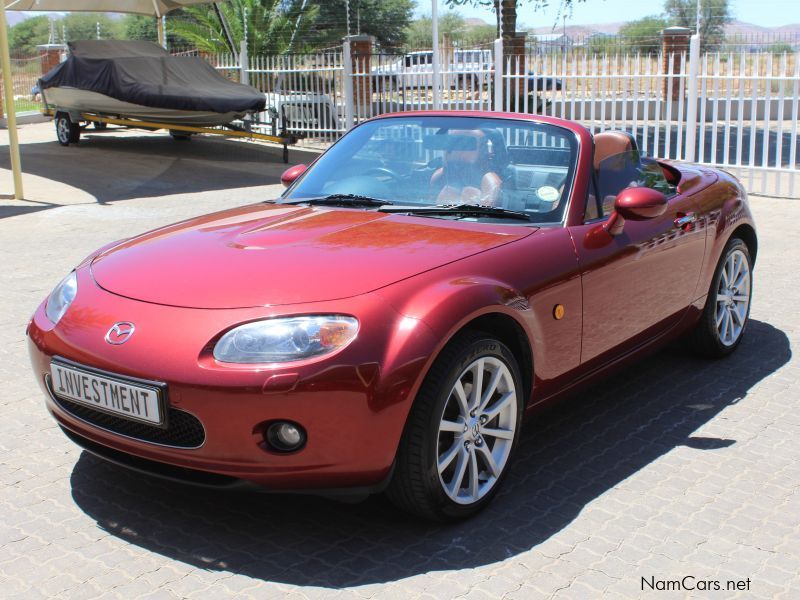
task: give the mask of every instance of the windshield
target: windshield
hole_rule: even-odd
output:
[[[461,62],[491,62],[488,51],[457,51],[453,52],[455,60]]]
[[[365,196],[396,205],[415,207],[454,205],[486,206],[523,212],[535,223],[559,223],[563,217],[576,165],[577,141],[573,133],[561,127],[536,122],[476,117],[417,116],[389,118],[368,122],[355,128],[321,157],[283,197],[286,202],[343,194]]]

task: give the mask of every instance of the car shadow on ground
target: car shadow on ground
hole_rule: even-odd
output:
[[[677,447],[686,446],[698,452],[722,451],[737,440],[694,435],[695,431],[730,405],[745,400],[749,390],[792,358],[787,335],[767,323],[752,320],[738,352],[723,361],[708,361],[690,357],[680,348],[668,348],[528,422],[508,481],[489,508],[467,522],[444,526],[420,521],[399,512],[378,496],[355,506],[307,497],[230,493],[197,489],[159,481],[113,466],[84,452],[72,471],[71,483],[74,502],[106,531],[142,548],[204,569],[229,571],[268,581],[335,588],[391,581],[430,571],[472,568],[500,561],[533,548],[570,524],[588,503]]]
[[[279,184],[280,176],[288,165],[282,162],[282,148],[207,136],[195,137],[188,141],[174,141],[168,134],[119,135],[103,132],[87,133],[77,146],[62,147],[56,141],[22,144],[20,148],[23,174],[39,176],[84,191],[102,204],[132,199]],[[60,205],[55,200],[53,205],[38,204],[23,211],[18,207],[0,207],[0,218]],[[289,161],[293,164],[311,161],[317,155],[298,149],[290,149]],[[9,169],[9,154],[0,153],[0,168]]]

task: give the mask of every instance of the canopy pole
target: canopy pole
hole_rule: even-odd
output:
[[[14,100],[13,83],[11,72],[11,64],[8,40],[8,34],[4,0],[0,0],[0,66],[2,70],[4,93],[4,100],[6,109],[10,159],[14,183],[14,197],[18,200],[24,199],[22,179],[20,153]]]
[[[158,42],[161,47],[166,48],[165,30],[164,28],[163,17],[156,17],[157,25],[157,32]]]
[[[166,39],[164,26],[164,22],[158,5],[157,0],[152,0],[152,3],[155,15],[157,27],[157,36],[159,45],[166,49]]]

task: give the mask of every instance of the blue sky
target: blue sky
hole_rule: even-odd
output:
[[[657,0],[589,0],[576,4],[571,17],[567,19],[567,25],[620,22],[632,20],[662,12],[664,2]],[[800,0],[729,0],[734,19],[763,26],[776,26],[800,23]],[[550,0],[550,6],[544,10],[534,11],[529,2],[522,0],[523,5],[520,9],[518,19],[525,27],[540,27],[552,25],[556,20],[560,4],[558,0]],[[460,6],[458,10],[464,17],[478,17],[490,23],[494,23],[494,15],[490,8],[468,6]],[[417,15],[431,15],[431,0],[418,0]],[[447,5],[443,0],[439,0],[439,13],[447,10]]]

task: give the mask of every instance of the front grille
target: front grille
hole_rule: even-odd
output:
[[[54,395],[53,397],[58,405],[68,413],[86,422],[111,432],[123,435],[146,442],[183,448],[195,448],[201,446],[205,439],[205,432],[202,423],[194,416],[184,411],[174,408],[168,408],[168,427],[164,429],[154,426],[114,416]]]

